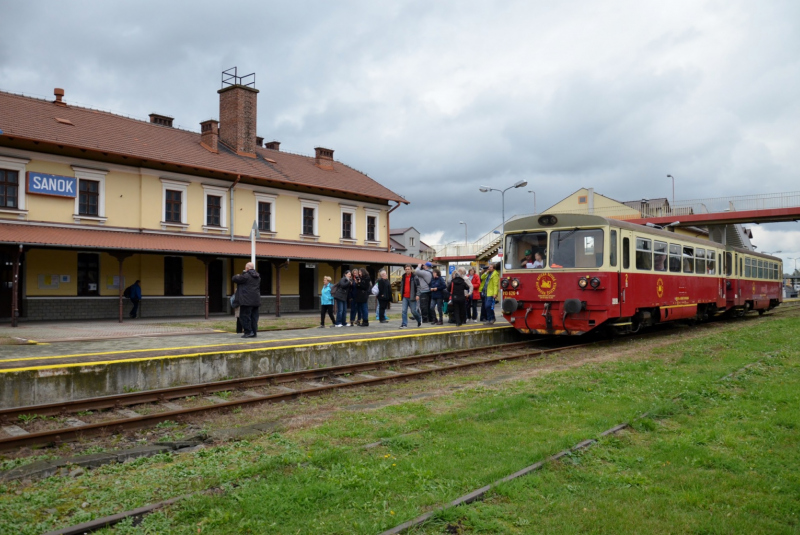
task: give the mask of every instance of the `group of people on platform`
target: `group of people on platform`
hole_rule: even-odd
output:
[[[442,326],[445,303],[452,312],[453,321],[458,326],[471,321],[492,324],[496,321],[494,308],[500,292],[499,273],[493,264],[489,264],[479,275],[474,268],[457,267],[449,282],[443,277],[440,270],[428,262],[415,267],[406,264],[400,286],[400,296],[402,308],[400,328],[408,328],[408,312],[420,327],[423,322]],[[387,323],[385,312],[392,299],[392,292],[387,271],[381,270],[377,281],[373,284],[366,269],[354,269],[345,272],[339,282],[332,284],[332,279],[325,275],[321,295],[320,328],[324,328],[326,316],[330,318],[333,327],[369,326],[369,313],[368,305],[369,295],[377,297],[378,307],[377,316],[380,323]],[[350,311],[349,322],[347,316],[348,307]]]

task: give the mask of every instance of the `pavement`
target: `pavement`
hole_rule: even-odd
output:
[[[257,338],[242,339],[240,334],[212,330],[210,325],[231,318],[225,316],[208,320],[209,326],[198,330],[196,326],[201,321],[196,318],[168,319],[172,326],[163,320],[135,320],[120,324],[114,321],[29,322],[13,329],[9,326],[0,327],[0,336],[29,337],[37,343],[14,345],[0,345],[0,373],[36,368],[46,368],[84,364],[105,364],[115,361],[137,360],[180,355],[184,356],[223,352],[237,352],[282,347],[303,347],[308,345],[345,343],[359,340],[439,334],[446,331],[509,327],[504,320],[490,327],[477,322],[457,327],[453,324],[438,326],[427,324],[417,327],[412,320],[408,329],[400,329],[400,318],[396,316],[385,324],[371,320],[369,327],[322,328],[317,327],[302,329],[259,331]],[[192,328],[180,327],[181,320],[193,324]],[[262,327],[270,321],[258,322]],[[318,312],[307,316],[318,317]]]

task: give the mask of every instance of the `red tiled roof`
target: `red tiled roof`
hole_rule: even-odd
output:
[[[214,171],[280,183],[324,189],[364,196],[382,200],[408,203],[405,199],[364,174],[340,162],[334,162],[332,171],[316,167],[315,158],[257,147],[257,159],[237,155],[220,144],[219,153],[212,153],[200,145],[200,134],[129,118],[101,111],[72,106],[62,107],[49,101],[0,92],[0,128],[4,133],[0,137],[0,146],[5,144],[3,140],[8,137],[48,143],[168,164]],[[270,164],[265,158],[275,161]]]
[[[249,257],[251,249],[250,241],[244,240],[231,241],[227,238],[170,235],[162,234],[27,225],[23,224],[0,224],[0,244],[6,244],[91,250],[130,251],[141,253],[174,253],[190,255],[200,254],[207,255]],[[353,248],[321,245],[265,242],[259,241],[256,246],[257,257],[299,260],[330,261],[348,263],[372,263],[386,265],[401,265],[415,260],[400,254],[390,253],[383,249]]]

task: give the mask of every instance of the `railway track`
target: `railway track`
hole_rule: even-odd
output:
[[[158,423],[204,412],[225,410],[254,404],[283,402],[306,396],[318,395],[337,389],[376,385],[401,381],[438,373],[488,365],[591,345],[593,342],[553,347],[534,347],[540,339],[471,349],[436,353],[317,369],[267,375],[85,399],[73,401],[0,410],[0,420],[6,433],[17,435],[0,439],[0,452],[27,446],[39,446],[107,433],[154,426]],[[19,427],[20,423],[42,421],[57,415],[68,427],[31,432]],[[92,416],[89,422],[68,415]],[[128,407],[142,407],[138,412]],[[182,400],[184,405],[176,404],[176,400]]]

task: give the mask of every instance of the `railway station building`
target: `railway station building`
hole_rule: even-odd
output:
[[[53,101],[0,92],[0,321],[16,317],[41,320],[122,317],[122,289],[140,279],[142,291],[142,317],[183,316],[230,312],[229,297],[234,290],[231,276],[242,271],[251,254],[250,232],[255,224],[260,234],[256,246],[257,268],[262,278],[262,314],[316,309],[323,276],[338,277],[349,267],[366,267],[374,276],[381,267],[409,263],[408,256],[391,251],[390,212],[408,201],[363,173],[334,159],[331,148],[315,147],[314,157],[286,152],[277,141],[266,143],[257,133],[257,88],[236,76],[224,78],[219,94],[219,118],[201,122],[197,133],[172,127],[173,117],[152,113],[148,122],[70,104],[63,89],[56,89]]]

